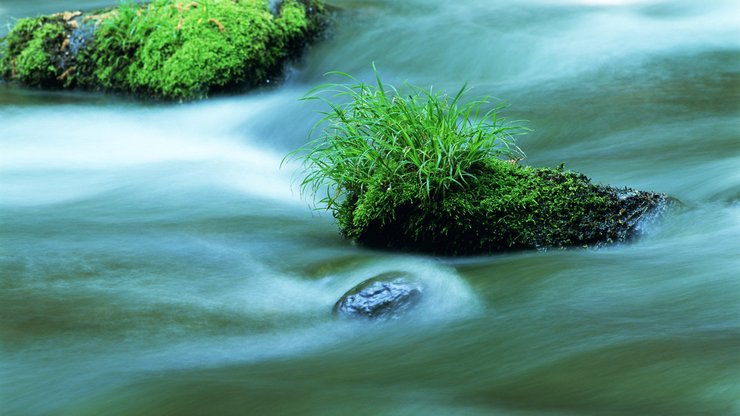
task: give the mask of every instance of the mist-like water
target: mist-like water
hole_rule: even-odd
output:
[[[29,91],[0,83],[0,408],[3,414],[238,414],[649,415],[740,414],[740,21],[740,7],[733,1],[565,0],[418,2],[339,1],[333,33],[290,68],[287,81],[275,88],[187,105],[154,105],[98,94]],[[285,154],[304,143],[322,107],[298,100],[330,70],[342,70],[371,81],[373,61],[389,83],[407,82],[454,91],[467,81],[475,95],[492,95],[510,103],[509,118],[529,120],[534,132],[520,140],[531,165],[552,166],[562,163],[603,183],[667,192],[687,206],[649,228],[641,241],[601,249],[514,253],[453,259],[366,250],[341,239],[330,215],[312,212],[295,185],[297,164],[280,165]],[[364,279],[389,271],[409,272],[426,283],[425,300],[406,320],[371,325],[334,320],[330,310],[340,295]],[[0,34],[14,18],[76,7],[97,8],[109,2],[7,1],[0,4]]]

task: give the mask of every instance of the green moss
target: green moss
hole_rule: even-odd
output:
[[[114,78],[119,71],[115,60],[108,59],[106,48],[97,48],[102,61],[112,61],[113,65],[101,65],[98,70],[98,78],[107,86],[161,97],[184,98],[195,98],[205,96],[209,90],[222,88],[229,85],[247,82],[247,74],[261,80],[266,76],[265,70],[275,64],[268,47],[276,31],[271,15],[267,10],[257,6],[258,2],[239,2],[225,1],[194,6],[155,0],[148,8],[132,19],[107,22],[99,38],[105,42],[107,30],[119,30],[118,25],[124,25],[127,33],[134,33],[121,44],[129,43],[133,53],[130,63],[122,72],[120,80]]]
[[[306,1],[300,2],[296,0],[286,0],[281,5],[279,18],[275,21],[282,32],[284,45],[284,50],[289,54],[294,54],[299,51],[306,45],[307,41],[313,38],[322,30],[325,23],[324,17],[324,7],[319,1]]]
[[[299,37],[308,29],[309,23],[304,5],[294,0],[287,0],[282,5],[280,12],[280,16],[277,20],[279,26],[287,39]]]
[[[66,87],[79,86],[83,88],[127,92],[156,98],[185,100],[206,97],[209,93],[259,85],[277,76],[286,60],[298,54],[309,40],[316,36],[322,27],[323,6],[316,0],[305,1],[287,0],[280,5],[276,14],[270,12],[268,0],[200,0],[190,1],[154,0],[145,5],[132,1],[124,1],[116,8],[74,19],[77,14],[21,20],[0,48],[0,76],[32,85],[48,86],[52,79]],[[62,55],[65,38],[68,43],[91,27],[95,38],[74,52],[74,56]]]
[[[584,175],[559,170],[525,167],[496,159],[492,159],[475,168],[476,182],[468,187],[455,190],[436,200],[430,200],[421,195],[418,185],[411,183],[372,183],[365,192],[349,196],[336,211],[340,229],[345,236],[369,245],[446,254],[472,254],[516,249],[594,245],[627,240],[634,231],[635,222],[633,216],[645,207],[657,204],[660,195],[631,191],[630,198],[625,198],[626,191],[592,184]]]
[[[175,2],[164,0],[155,0],[144,9],[132,4],[123,4],[115,15],[103,22],[96,35],[97,43],[92,59],[96,62],[95,79],[104,89],[122,90],[163,98],[188,99],[205,97],[210,92],[223,90],[237,86],[255,86],[265,82],[277,73],[284,62],[294,51],[286,49],[291,40],[307,33],[308,23],[305,10],[301,4],[291,0],[283,4],[279,18],[270,13],[267,0],[235,0]]]
[[[0,43],[0,76],[8,80],[21,82],[27,85],[35,87],[56,87],[61,86],[60,75],[64,72],[61,63],[61,56],[67,28],[63,19],[52,17],[38,17],[19,20],[12,30]]]

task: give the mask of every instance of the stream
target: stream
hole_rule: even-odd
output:
[[[338,9],[330,36],[309,49],[275,87],[187,104],[156,104],[100,93],[35,91],[0,83],[0,414],[13,415],[740,415],[740,3],[733,0],[532,0],[510,1],[486,0],[332,0]],[[423,85],[454,92],[467,82],[473,96],[492,96],[509,103],[507,118],[528,120],[533,131],[518,141],[532,166],[564,166],[590,176],[594,182],[664,192],[685,205],[649,228],[639,241],[602,248],[534,251],[454,258],[369,250],[342,239],[330,214],[313,210],[298,188],[297,163],[281,165],[284,155],[307,142],[309,132],[325,108],[299,99],[316,84],[340,81],[322,74],[337,69],[371,82],[373,61],[387,83]],[[426,284],[426,304],[399,321],[372,323],[334,319],[330,309],[344,292],[367,278],[390,271],[410,272]],[[108,6],[111,1],[1,0],[0,35],[18,18],[68,9]]]

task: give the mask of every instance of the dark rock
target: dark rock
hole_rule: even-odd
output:
[[[619,241],[624,241],[629,239],[641,237],[644,233],[645,226],[654,222],[663,216],[668,209],[682,205],[679,201],[665,194],[659,193],[641,191],[625,188],[614,190],[614,194],[621,204],[619,223],[623,225],[623,229],[620,235]]]
[[[333,313],[340,316],[352,318],[362,318],[385,321],[398,318],[418,304],[421,299],[423,288],[421,284],[409,278],[407,274],[396,272],[388,272],[364,281],[345,293],[334,306]]]

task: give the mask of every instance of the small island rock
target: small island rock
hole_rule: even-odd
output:
[[[404,273],[391,272],[385,273],[360,283],[343,295],[333,308],[333,313],[339,316],[351,318],[363,318],[383,321],[397,319],[419,303],[424,287]]]
[[[7,35],[0,38],[0,80],[26,86],[50,89],[80,89],[122,93],[150,99],[183,101],[201,99],[217,93],[231,93],[265,85],[282,78],[286,63],[300,56],[305,47],[320,36],[328,22],[326,9],[322,0],[243,1],[237,0],[152,0],[144,2],[122,1],[118,6],[99,10],[75,11],[19,19]]]

